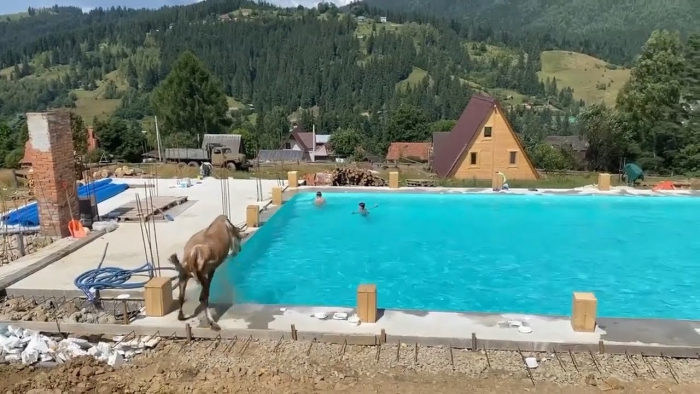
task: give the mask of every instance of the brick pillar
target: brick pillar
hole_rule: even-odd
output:
[[[68,224],[71,219],[71,209],[77,220],[78,211],[74,151],[69,113],[65,112],[47,112],[45,113],[28,113],[27,118],[29,138],[33,152],[33,167],[35,183],[35,195],[37,199],[41,229],[41,234],[45,236],[60,237],[69,236]],[[70,198],[69,202],[66,195],[66,186]]]

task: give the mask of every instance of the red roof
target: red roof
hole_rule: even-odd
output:
[[[386,159],[392,161],[397,161],[403,158],[417,158],[424,161],[428,161],[430,157],[431,142],[392,142],[389,148]]]
[[[314,147],[313,138],[313,133],[305,131],[304,129],[298,126],[295,126],[291,133],[291,137],[298,142],[303,151],[308,152],[310,151],[310,147]]]
[[[461,156],[468,145],[478,133],[480,125],[484,122],[491,111],[497,104],[495,98],[488,96],[476,95],[473,96],[451,132],[449,133],[435,133],[433,137],[434,141],[434,152],[433,167],[436,173],[442,177],[447,177],[452,171]]]

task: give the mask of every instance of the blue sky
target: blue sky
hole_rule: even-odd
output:
[[[69,5],[87,9],[99,7],[124,6],[134,8],[157,8],[164,5],[177,5],[188,4],[196,2],[198,0],[32,0],[18,1],[0,0],[0,14],[7,14],[25,11],[29,6],[37,8],[48,7],[56,4],[61,5]],[[269,2],[287,7],[296,6],[300,4],[306,6],[314,6],[321,0],[268,0]],[[330,0],[335,3],[341,5],[350,3],[350,0]]]

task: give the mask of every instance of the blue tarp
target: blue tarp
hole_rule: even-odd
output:
[[[97,203],[100,203],[119,194],[128,188],[128,184],[122,184],[112,183],[112,179],[108,178],[78,187],[78,197],[88,197],[94,193]],[[24,206],[1,218],[7,225],[35,226],[39,225],[39,215],[37,203],[35,202]]]

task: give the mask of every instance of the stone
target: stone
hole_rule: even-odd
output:
[[[79,371],[79,376],[84,377],[89,377],[94,375],[95,373],[94,369],[92,367],[86,366],[84,367],[82,367]]]
[[[587,375],[584,381],[586,385],[592,386],[596,386],[597,384],[597,382],[595,376],[592,374],[588,374],[590,375]]]

